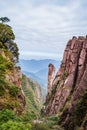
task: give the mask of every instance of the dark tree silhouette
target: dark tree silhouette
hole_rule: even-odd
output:
[[[2,23],[5,22],[11,21],[6,17],[1,17],[0,20],[3,22],[1,23],[0,24],[0,45],[4,47],[4,49],[6,49],[12,53],[13,57],[10,59],[15,63],[17,63],[19,59],[19,50],[16,43],[14,42],[15,38],[15,36],[13,32],[11,27],[9,25],[5,24]]]
[[[9,22],[11,20],[7,17],[1,17],[0,20],[2,23]]]

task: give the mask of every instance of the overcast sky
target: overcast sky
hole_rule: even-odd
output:
[[[62,59],[63,52],[68,40],[73,36],[86,35],[87,33],[87,0],[0,0],[0,17],[7,16],[12,21],[8,24],[11,25],[15,34],[16,38],[16,42],[18,45],[20,52],[20,58],[23,59],[44,59],[48,58],[60,60]]]

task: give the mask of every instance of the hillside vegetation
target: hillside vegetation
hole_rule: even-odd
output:
[[[20,81],[21,77],[21,75],[20,68],[15,66],[15,65],[18,61],[19,54],[17,44],[14,42],[15,36],[13,32],[11,27],[5,24],[1,23],[0,24],[0,110],[7,109],[9,109],[13,110],[17,113],[21,113],[23,111],[25,102],[24,95],[22,94]],[[22,104],[21,102],[22,100]]]
[[[13,32],[11,27],[4,23],[9,21],[10,20],[6,17],[5,17],[0,18],[2,22],[1,24],[0,22],[0,130],[87,130],[87,37],[77,37],[79,38],[73,37],[68,43],[65,50],[63,60],[59,70],[56,75],[51,86],[49,87],[52,87],[49,92],[46,98],[46,103],[45,101],[44,105],[47,105],[42,107],[42,94],[40,86],[37,82],[31,79],[26,77],[25,75],[21,73],[21,68],[15,65],[18,63],[19,59],[19,53],[17,45],[14,41],[15,40],[15,36]]]
[[[39,113],[40,115],[40,110],[42,106],[42,94],[41,89],[39,85],[36,81],[34,81],[29,78],[27,78],[24,74],[22,77],[22,88],[25,94],[26,100],[26,109],[28,112],[28,114],[29,112],[31,116],[35,116],[36,117],[40,116]]]

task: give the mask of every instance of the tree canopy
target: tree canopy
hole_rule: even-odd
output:
[[[3,23],[0,23],[0,42],[3,46],[3,47],[12,53],[13,57],[13,60],[16,64],[18,62],[19,56],[19,51],[18,53],[19,50],[16,43],[14,42],[15,38],[15,36],[13,32],[11,27],[10,26]],[[4,18],[4,22],[8,21],[10,20],[6,17],[2,17]]]
[[[8,22],[11,20],[7,17],[1,17],[0,20],[1,21],[3,22],[1,23]]]

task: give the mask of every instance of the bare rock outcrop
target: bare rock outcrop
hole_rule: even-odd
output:
[[[54,79],[55,68],[53,64],[49,64],[48,69],[48,88],[47,86],[48,90],[48,93],[51,93],[52,88],[52,84]]]
[[[81,37],[73,37],[67,44],[66,49],[65,49],[63,58],[62,63],[59,70],[56,75],[54,80],[53,81],[52,86],[52,90],[49,96],[49,93],[47,96],[46,104],[47,102],[46,109],[46,114],[49,115],[60,113],[64,107],[64,106],[68,106],[68,113],[72,112],[72,110],[75,106],[77,100],[82,97],[82,96],[85,92],[87,88],[87,37],[83,37],[79,36]],[[69,115],[67,113],[66,120],[68,120]]]

